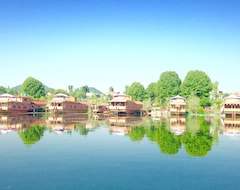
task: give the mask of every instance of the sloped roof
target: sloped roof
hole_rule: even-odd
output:
[[[10,94],[4,93],[6,94],[1,94],[0,97],[15,97],[15,96]]]

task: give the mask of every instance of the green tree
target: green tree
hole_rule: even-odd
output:
[[[182,142],[184,145],[186,152],[191,156],[206,156],[211,149],[213,141],[213,137],[211,136],[210,131],[209,124],[205,123],[204,123],[203,119],[199,119],[198,123],[200,123],[200,130],[195,133],[197,134],[194,135],[190,132],[188,130],[190,128],[187,128],[187,131],[183,136],[182,138]]]
[[[127,134],[130,138],[132,141],[139,141],[143,139],[145,134],[145,130],[143,126],[136,126],[138,127],[133,127],[129,133]]]
[[[157,83],[157,96],[162,103],[162,104],[166,104],[168,98],[178,95],[180,92],[181,80],[176,72],[172,71],[165,71],[167,72],[163,72],[160,76],[160,78]]]
[[[135,100],[143,101],[145,97],[145,91],[144,87],[141,83],[137,82],[133,82],[135,83],[132,83],[130,87],[126,88],[125,94],[126,94],[132,97],[134,101]]]
[[[70,95],[74,94],[73,93],[73,85],[68,85],[68,90]]]
[[[110,87],[109,88],[109,92],[114,92],[114,88],[112,86]]]
[[[21,87],[19,91],[22,94],[33,97],[34,98],[38,99],[42,97],[45,97],[46,96],[46,92],[44,88],[44,85],[38,80],[32,77],[28,77],[24,82]]]
[[[197,114],[198,112],[198,110],[200,106],[200,98],[195,95],[192,95],[188,97],[187,100],[187,111],[192,114],[193,113]]]
[[[6,93],[7,92],[5,87],[1,86],[0,87],[0,95]]]
[[[77,88],[74,92],[74,96],[75,96],[79,99],[85,99],[86,97],[86,93],[90,91],[88,86],[86,85],[84,86],[83,86],[79,88]]]
[[[206,103],[206,99],[203,98],[209,98],[210,92],[212,89],[212,83],[209,77],[205,72],[197,70],[193,70],[188,72],[181,86],[181,95],[185,97],[189,97],[191,95],[195,95],[197,96]]]
[[[150,99],[152,102],[156,97],[157,87],[157,83],[155,82],[153,82],[149,84],[145,91],[146,93],[146,99]]]
[[[24,144],[29,145],[33,144],[39,141],[43,135],[44,134],[45,126],[36,125],[32,125],[31,127],[25,130],[22,130],[18,132],[19,135],[24,143]]]

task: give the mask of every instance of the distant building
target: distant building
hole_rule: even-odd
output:
[[[223,102],[221,106],[221,113],[223,113],[227,116],[225,117],[240,117],[240,96],[235,95],[231,95],[229,96],[225,98],[224,98]]]
[[[87,113],[88,111],[88,103],[83,101],[77,101],[76,97],[72,97],[65,94],[59,93],[58,95],[57,93],[49,103],[48,106],[49,111],[52,112],[70,112],[83,113]]]
[[[32,110],[31,99],[30,97],[24,96],[20,96],[18,95],[16,96],[8,94],[4,94],[0,95],[0,112],[27,112]]]
[[[179,96],[177,96],[170,98],[170,114],[173,115],[185,115],[186,113],[186,99],[178,95]]]
[[[124,114],[122,115],[129,114],[140,114],[140,112],[143,106],[142,102],[138,101],[133,101],[131,96],[130,96],[123,94],[118,94],[114,96],[112,100],[109,101],[109,111],[112,113],[114,113],[118,115]]]

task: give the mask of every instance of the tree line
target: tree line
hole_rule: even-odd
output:
[[[212,83],[211,79],[205,72],[198,70],[190,70],[182,82],[178,74],[174,71],[166,71],[161,74],[159,80],[155,82],[150,83],[146,88],[139,82],[133,82],[130,86],[126,84],[124,93],[127,95],[132,96],[133,100],[143,101],[148,107],[153,105],[158,106],[167,106],[170,98],[174,96],[178,95],[182,96],[188,100],[191,104],[196,104],[197,108],[207,106],[215,105],[219,108],[220,102],[219,100],[210,101],[210,91],[213,95],[218,93],[218,82]],[[28,77],[23,83],[20,88],[18,92],[15,92],[11,89],[0,86],[0,94],[5,93],[26,95],[38,100],[40,99],[44,100],[51,99],[53,94],[60,93],[64,93],[73,96],[75,96],[79,99],[86,99],[86,93],[89,92],[89,88],[87,85],[74,89],[72,85],[68,85],[68,90],[60,89],[49,89],[51,96],[46,96],[47,92],[42,83],[38,80],[32,77]],[[112,97],[107,96],[101,100],[107,101]],[[109,91],[113,93],[114,88],[110,86]],[[194,107],[193,105],[189,107]]]

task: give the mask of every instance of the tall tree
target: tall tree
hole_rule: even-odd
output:
[[[110,87],[109,88],[109,92],[114,92],[114,88],[112,86]]]
[[[207,98],[209,97],[209,93],[212,89],[212,83],[209,77],[205,72],[197,70],[193,70],[188,72],[181,86],[181,95],[185,97],[187,97],[191,95],[195,95],[199,97],[200,99]]]
[[[178,95],[180,92],[181,80],[176,72],[172,71],[165,71],[167,72],[163,72],[160,76],[160,78],[157,83],[157,95],[159,99],[163,102],[164,102],[169,98]]]
[[[126,94],[132,97],[134,101],[135,100],[143,101],[145,97],[145,91],[144,87],[141,83],[137,82],[133,82],[135,83],[132,83],[130,87],[126,88],[125,93]]]
[[[28,77],[24,82],[21,87],[19,91],[21,93],[26,95],[31,96],[38,99],[39,98],[44,97],[46,96],[46,92],[44,88],[44,85],[38,80],[32,77]]]
[[[146,93],[146,99],[150,99],[152,101],[156,98],[157,84],[158,83],[153,82],[149,84],[145,91]]]

